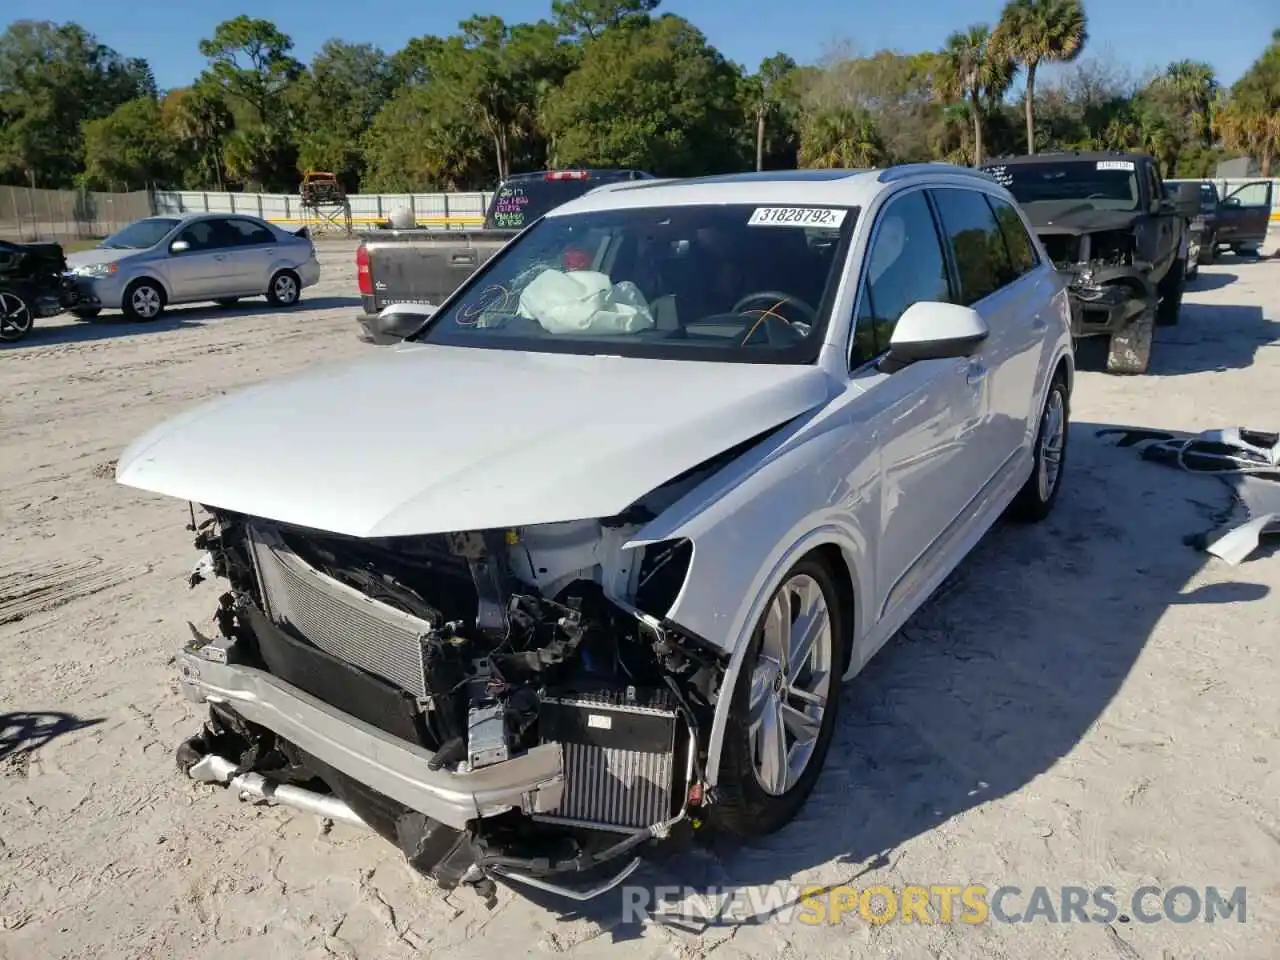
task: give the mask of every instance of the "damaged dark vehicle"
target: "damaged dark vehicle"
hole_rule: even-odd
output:
[[[36,319],[55,316],[71,308],[78,301],[75,287],[66,275],[67,266],[62,246],[55,242],[19,243],[0,241],[0,343],[19,341],[26,337],[33,328]]]
[[[1144,154],[1080,152],[1005,158],[990,161],[982,168],[1017,198],[1057,268],[1069,277],[1074,338],[1108,337],[1107,371],[1139,375],[1149,368],[1155,326],[1178,323],[1187,269],[1190,220],[1200,211],[1200,188],[1196,183],[1177,184],[1168,198],[1155,161]]]

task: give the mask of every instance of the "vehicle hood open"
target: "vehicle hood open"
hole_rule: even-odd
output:
[[[137,439],[118,459],[117,480],[124,485],[267,519],[353,536],[382,537],[510,527],[614,516],[660,485],[712,457],[822,404],[832,389],[825,372],[814,366],[678,361],[514,352],[404,343],[354,363],[319,367],[242,390],[189,410]]]
[[[1098,209],[1083,201],[1034,201],[1022,205],[1030,222],[1039,234],[1069,234],[1076,235],[1103,231],[1128,229],[1146,214],[1141,211],[1121,211]]]

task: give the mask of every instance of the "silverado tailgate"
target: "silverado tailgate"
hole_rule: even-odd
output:
[[[373,313],[392,303],[422,303],[437,306],[516,234],[510,231],[466,231],[432,232],[423,230],[383,237],[366,234],[365,241],[373,290]]]

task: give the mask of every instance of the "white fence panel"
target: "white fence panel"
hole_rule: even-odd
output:
[[[367,229],[388,221],[392,211],[402,208],[412,211],[418,227],[440,229],[461,229],[480,226],[491,196],[491,192],[460,192],[456,193],[388,194],[352,194],[347,197],[353,229]],[[331,229],[334,222],[342,222],[341,216],[326,224],[328,211],[319,217],[303,208],[298,195],[218,192],[214,191],[160,191],[155,194],[156,214],[174,214],[207,212],[252,214],[284,226],[312,223]]]

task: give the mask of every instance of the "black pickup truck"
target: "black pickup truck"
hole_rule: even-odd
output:
[[[1190,222],[1200,211],[1199,184],[1180,184],[1167,199],[1156,162],[1146,154],[1070,152],[992,159],[982,169],[1009,190],[1019,202],[1057,268],[1067,275],[1072,308],[1074,337],[1109,337],[1107,370],[1114,373],[1142,374],[1148,369],[1155,325],[1170,325],[1178,322],[1184,285]]]
[[[420,229],[371,231],[362,233],[356,254],[357,276],[363,311],[359,319],[361,340],[382,344],[398,342],[399,338],[382,336],[374,322],[377,314],[392,303],[436,307],[514,236],[550,210],[603,184],[653,178],[652,174],[630,169],[582,169],[544,171],[511,175],[501,183],[491,199],[482,229],[461,231]]]

